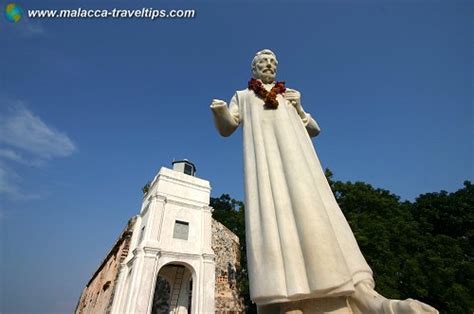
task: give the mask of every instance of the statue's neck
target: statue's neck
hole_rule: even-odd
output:
[[[262,82],[262,83],[266,90],[268,90],[268,91],[272,89],[272,88],[275,84],[275,81],[274,81],[270,83],[266,83],[264,82],[260,79],[257,80],[261,82]]]

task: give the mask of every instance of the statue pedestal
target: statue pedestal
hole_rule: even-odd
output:
[[[336,297],[332,298],[310,299],[286,303],[282,303],[259,306],[258,309],[259,314],[304,314],[352,314],[353,312],[349,305],[347,297]]]
[[[440,314],[436,309],[426,304],[416,300],[411,299],[401,300],[394,300],[388,299],[379,294],[371,287],[370,283],[363,282],[356,286],[356,290],[354,294],[350,296],[330,297],[322,298],[308,299],[285,303],[280,303],[258,306],[258,310],[259,314],[349,314],[405,314],[409,313],[426,314]]]

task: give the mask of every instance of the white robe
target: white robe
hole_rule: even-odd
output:
[[[280,106],[275,110],[264,108],[264,101],[252,91],[246,89],[235,93],[228,108],[225,104],[211,106],[216,126],[222,136],[228,136],[241,124],[243,124],[243,151],[245,178],[247,257],[250,285],[251,300],[260,305],[265,304],[331,296],[348,295],[353,293],[355,284],[362,280],[373,281],[372,272],[361,253],[353,234],[331,191],[309,136],[316,136],[319,132],[319,127],[309,114],[302,120],[292,105],[286,102],[282,95],[276,96]]]

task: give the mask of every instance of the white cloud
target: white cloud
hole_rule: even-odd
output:
[[[64,157],[69,155],[76,151],[76,147],[72,141],[67,135],[48,126],[37,116],[23,106],[16,106],[2,118],[0,115],[0,134],[3,134],[0,138],[0,143],[6,144],[25,151],[41,158],[48,159],[55,157]],[[9,152],[10,159],[15,158],[16,153]]]
[[[0,162],[0,194],[3,194],[14,200],[25,200],[40,199],[41,195],[37,193],[32,193],[28,191],[22,191],[18,183],[22,179],[13,171]],[[0,214],[1,216],[1,209]]]
[[[9,169],[4,168],[2,164],[0,164],[0,193],[10,194],[16,194],[17,191],[15,187],[16,185],[11,178],[13,173],[13,172],[7,170]]]
[[[59,131],[48,125],[39,117],[35,115],[21,103],[14,103],[0,99],[0,101],[12,105],[6,110],[0,111],[0,194],[6,195],[13,200],[28,200],[41,198],[41,194],[37,194],[33,191],[26,192],[20,187],[21,177],[8,165],[39,166],[55,158],[68,156],[77,151],[77,147],[69,137],[64,133]]]
[[[24,158],[24,157],[13,150],[0,148],[0,159],[5,159],[17,162],[25,165],[36,166],[41,164],[41,160],[28,160]]]

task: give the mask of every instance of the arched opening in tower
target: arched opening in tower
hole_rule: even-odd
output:
[[[192,279],[192,271],[183,265],[173,264],[169,264],[162,267],[159,272],[155,287],[151,314],[184,314],[191,313],[192,295],[193,282]]]

